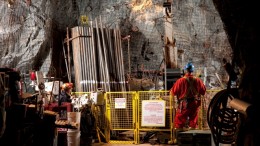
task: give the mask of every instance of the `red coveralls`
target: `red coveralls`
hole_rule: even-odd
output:
[[[174,120],[175,128],[181,128],[185,127],[186,121],[189,116],[189,127],[192,128],[197,128],[198,126],[197,122],[198,118],[198,113],[200,104],[200,100],[198,100],[198,99],[200,95],[204,95],[206,91],[206,87],[205,86],[200,78],[192,77],[194,76],[190,73],[186,73],[185,76],[177,80],[174,84],[170,90],[171,95],[176,96],[178,103],[179,103],[177,108],[176,113]]]

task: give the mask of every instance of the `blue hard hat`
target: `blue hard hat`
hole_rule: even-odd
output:
[[[186,64],[184,69],[189,71],[192,72],[194,71],[194,65],[190,62]]]

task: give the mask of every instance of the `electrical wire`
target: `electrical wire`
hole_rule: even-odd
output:
[[[220,91],[214,96],[209,105],[207,115],[207,121],[211,131],[215,144],[218,145],[219,143],[226,144],[231,144],[235,142],[237,137],[238,132],[238,128],[240,124],[239,113],[235,110],[229,107],[228,104],[228,100],[235,97],[238,97],[238,91],[235,87],[231,89],[225,89]]]

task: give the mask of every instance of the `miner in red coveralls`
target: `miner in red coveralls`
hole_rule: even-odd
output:
[[[193,76],[194,68],[194,66],[190,61],[185,67],[184,69],[186,72],[184,76],[180,78],[175,82],[170,90],[171,95],[175,96],[177,104],[176,110],[176,114],[174,118],[174,121],[175,129],[182,130],[185,128],[187,122],[190,129],[196,129],[198,126],[198,122],[197,124],[198,118],[198,113],[200,108],[199,108],[201,103],[200,98],[205,94],[206,90],[206,88],[204,84],[200,78]]]

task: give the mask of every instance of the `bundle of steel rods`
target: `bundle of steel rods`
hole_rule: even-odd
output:
[[[119,30],[113,29],[104,28],[99,24],[97,20],[94,22],[96,23],[95,27],[79,26],[75,27],[71,29],[72,39],[72,48],[74,68],[75,78],[75,84],[77,92],[86,92],[97,91],[98,88],[102,88],[105,92],[114,91],[126,91],[126,84],[124,72],[124,64],[122,51],[121,40],[121,34]]]

